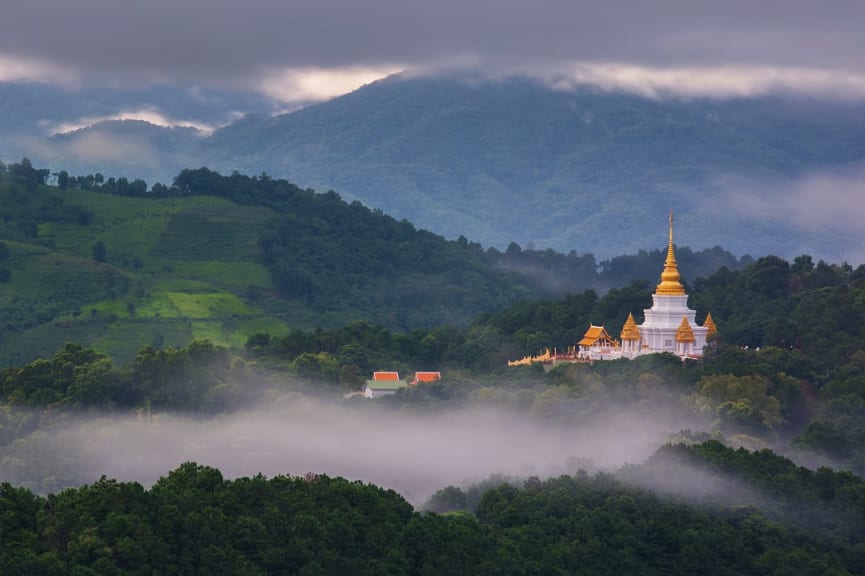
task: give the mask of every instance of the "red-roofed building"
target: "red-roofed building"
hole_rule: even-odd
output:
[[[417,385],[419,383],[427,383],[434,382],[441,379],[441,372],[436,372],[429,371],[425,372],[416,372],[414,380],[410,383],[413,385]]]
[[[407,386],[407,382],[400,380],[398,372],[393,371],[380,371],[373,373],[373,378],[367,381],[364,390],[364,396],[368,398],[378,398],[384,396],[395,394],[398,390]]]

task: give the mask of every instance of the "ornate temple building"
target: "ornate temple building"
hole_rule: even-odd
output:
[[[682,284],[676,260],[673,239],[673,214],[671,210],[669,220],[669,241],[663,270],[654,294],[652,307],[644,310],[644,323],[637,325],[632,313],[628,315],[618,339],[613,339],[603,326],[590,326],[581,340],[564,354],[546,351],[542,355],[526,357],[508,365],[520,365],[535,362],[550,364],[561,362],[609,360],[620,358],[632,358],[645,354],[669,352],[684,358],[701,357],[708,338],[717,331],[711,314],[707,314],[702,327],[696,323],[696,311],[687,308],[688,297]]]

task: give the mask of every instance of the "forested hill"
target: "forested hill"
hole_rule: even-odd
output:
[[[171,187],[156,183],[149,191],[145,181],[92,174],[81,176],[35,167],[26,159],[0,167],[1,242],[0,359],[7,364],[48,356],[69,340],[93,346],[119,360],[130,359],[143,345],[174,346],[200,337],[238,348],[255,332],[285,334],[290,327],[333,327],[355,320],[375,321],[398,330],[449,323],[463,325],[482,312],[501,309],[517,301],[590,289],[601,290],[639,278],[655,280],[663,257],[660,249],[603,263],[599,269],[593,255],[526,250],[513,243],[504,253],[461,238],[453,242],[355,202],[347,204],[334,191],[321,194],[269,176],[220,175],[205,168],[181,171]],[[684,275],[691,278],[711,273],[720,266],[739,267],[740,261],[718,248],[697,253],[684,249],[679,253]]]
[[[96,107],[70,104],[57,111],[55,102],[74,98],[67,93],[49,98],[35,88],[29,101],[20,93],[0,100],[6,126],[29,126],[26,140],[0,133],[0,155],[7,161],[27,154],[37,162],[78,174],[97,171],[166,183],[184,167],[204,165],[223,173],[270,174],[322,190],[334,189],[344,196],[450,238],[462,235],[502,250],[510,241],[563,251],[590,251],[601,259],[654,247],[649,240],[656,231],[656,207],[678,209],[683,242],[700,249],[720,245],[736,253],[776,254],[787,259],[805,253],[831,260],[853,259],[864,240],[856,227],[815,229],[803,226],[794,201],[828,178],[849,179],[846,169],[860,165],[865,155],[865,110],[860,102],[769,96],[757,98],[707,99],[649,98],[627,93],[581,87],[558,89],[529,78],[488,79],[471,75],[395,76],[363,87],[348,95],[274,117],[259,102],[235,100],[233,109],[252,113],[234,122],[225,117],[227,97],[216,95],[217,108],[189,106],[188,98],[159,98],[153,94],[132,94],[138,107],[142,98],[163,107],[168,116],[193,118],[199,123],[225,125],[214,133],[108,120],[46,139],[39,118],[61,125],[64,111],[80,124],[82,116],[109,117],[110,101]],[[731,198],[741,191],[758,199],[783,198],[787,205],[733,203]],[[34,119],[34,100],[52,109]]]
[[[585,245],[601,259],[653,247],[645,241],[655,233],[655,207],[676,207],[687,243],[699,249],[720,245],[735,253],[772,253],[789,259],[803,253],[840,260],[838,244],[850,242],[852,236],[796,227],[778,211],[776,220],[736,206],[727,195],[740,191],[764,195],[793,187],[800,178],[860,162],[865,156],[865,108],[860,104],[778,97],[723,99],[652,98],[591,88],[559,89],[529,78],[488,79],[455,75],[442,77],[391,77],[334,100],[276,117],[252,117],[222,128],[201,143],[202,162],[221,169],[288,175],[318,188],[334,188],[344,195],[451,238],[472,230],[473,240],[503,248],[510,241],[563,251]],[[856,243],[864,240],[853,230]]]
[[[723,472],[731,472],[762,490],[765,506],[693,506],[685,498],[663,497],[627,484],[608,474],[563,476],[546,480],[531,478],[517,485],[494,483],[481,493],[479,501],[467,512],[465,495],[452,486],[434,497],[436,507],[462,510],[454,515],[416,512],[399,494],[370,485],[324,476],[225,479],[217,469],[186,462],[146,490],[138,483],[102,479],[90,485],[42,498],[8,483],[0,484],[0,526],[5,537],[0,552],[0,569],[5,574],[191,574],[260,576],[266,574],[446,574],[450,575],[547,574],[767,574],[838,575],[861,574],[865,568],[861,542],[865,534],[861,479],[826,469],[814,474],[770,453],[734,452],[712,442],[690,449],[672,449],[712,468],[705,481],[730,483]],[[787,510],[780,523],[773,516],[772,503]],[[645,471],[627,473],[631,479]]]
[[[224,173],[271,174],[323,190],[334,189],[346,197],[452,239],[470,232],[473,240],[502,249],[511,241],[565,252],[580,246],[602,259],[650,248],[657,207],[676,207],[685,243],[700,249],[720,245],[736,253],[772,253],[788,259],[804,253],[834,260],[852,259],[863,240],[855,227],[847,230],[802,227],[793,205],[760,210],[731,200],[736,193],[783,197],[788,203],[812,178],[840,176],[865,158],[865,110],[860,103],[773,96],[758,98],[710,99],[645,98],[634,94],[588,88],[556,89],[530,78],[486,79],[474,76],[452,75],[435,77],[395,76],[363,87],[348,95],[273,117],[254,107],[242,109],[258,113],[232,122],[210,134],[110,120],[54,137],[30,153],[38,162],[80,173],[98,171],[167,182],[183,167],[204,165]],[[0,141],[0,154],[8,161],[26,153]]]

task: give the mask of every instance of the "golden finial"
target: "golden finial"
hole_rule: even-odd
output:
[[[673,211],[671,208],[669,215],[669,244],[672,245],[673,243]]]
[[[680,275],[678,271],[673,240],[673,212],[671,209],[669,217],[669,241],[667,253],[663,271],[661,275],[661,281],[657,286],[655,295],[685,295],[684,288],[680,282]]]

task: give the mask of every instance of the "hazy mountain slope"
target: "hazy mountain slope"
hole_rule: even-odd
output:
[[[6,163],[15,162],[27,155],[37,165],[51,167],[53,171],[64,169],[73,174],[100,172],[106,175],[145,178],[151,185],[155,180],[168,181],[186,164],[178,161],[178,152],[185,155],[194,150],[195,142],[177,142],[180,133],[190,137],[197,131],[188,126],[196,126],[205,130],[226,124],[243,114],[254,112],[270,113],[273,104],[261,95],[251,92],[174,87],[166,85],[107,87],[62,87],[45,84],[23,84],[0,82],[0,159]],[[114,122],[121,118],[135,118],[152,122]],[[188,128],[167,128],[168,125]]]
[[[720,101],[653,100],[631,95],[590,90],[554,91],[532,80],[472,81],[464,79],[390,78],[329,102],[273,118],[250,118],[223,128],[203,143],[201,162],[224,169],[280,174],[320,189],[330,188],[454,238],[468,230],[481,242],[504,246],[511,240],[564,250],[590,251],[602,257],[664,243],[663,214],[672,206],[682,214],[680,239],[694,246],[722,245],[740,252],[820,253],[826,238],[806,239],[791,247],[788,226],[755,228],[754,223],[717,209],[719,180],[730,176],[788,181],[812,170],[828,169],[865,159],[865,108],[854,105],[775,98]]]
[[[852,210],[830,178],[853,170],[859,179],[865,152],[865,105],[840,101],[795,99],[779,96],[751,99],[656,99],[592,89],[556,90],[531,79],[484,80],[453,77],[390,77],[333,100],[270,118],[262,101],[237,95],[198,95],[152,89],[103,94],[87,109],[77,92],[66,116],[108,115],[102,111],[140,107],[149,101],[176,118],[223,124],[231,104],[256,113],[231,123],[207,137],[190,129],[172,129],[139,122],[103,122],[47,140],[38,126],[59,118],[62,98],[55,92],[35,89],[32,105],[0,85],[0,153],[7,163],[28,152],[36,164],[77,173],[93,172],[169,183],[181,167],[206,166],[224,173],[271,174],[323,191],[331,190],[453,239],[462,234],[502,249],[513,240],[524,246],[593,253],[600,259],[666,244],[666,211],[673,207],[678,215],[677,240],[698,249],[719,245],[738,253],[773,253],[789,258],[805,253],[835,261],[865,259],[865,236],[854,222],[839,227],[834,220]],[[816,226],[809,223],[811,204],[824,205],[826,199],[835,202]],[[16,148],[8,136],[20,128],[28,134],[27,146]],[[818,179],[817,192],[808,188]]]
[[[0,129],[4,137],[12,133],[43,134],[50,135],[57,131],[51,129],[64,124],[74,124],[80,120],[113,116],[119,113],[141,110],[155,110],[172,119],[205,124],[221,125],[233,120],[238,113],[267,112],[272,110],[272,103],[266,98],[253,92],[205,89],[193,87],[182,88],[166,85],[129,86],[113,88],[80,86],[76,87],[51,86],[47,84],[0,82]]]
[[[53,136],[46,145],[53,157],[53,166],[62,167],[74,175],[100,173],[107,177],[129,175],[143,179],[150,185],[159,182],[170,184],[173,176],[197,161],[195,150],[206,133],[191,127],[165,127],[138,120],[112,120],[99,122],[87,128]]]

